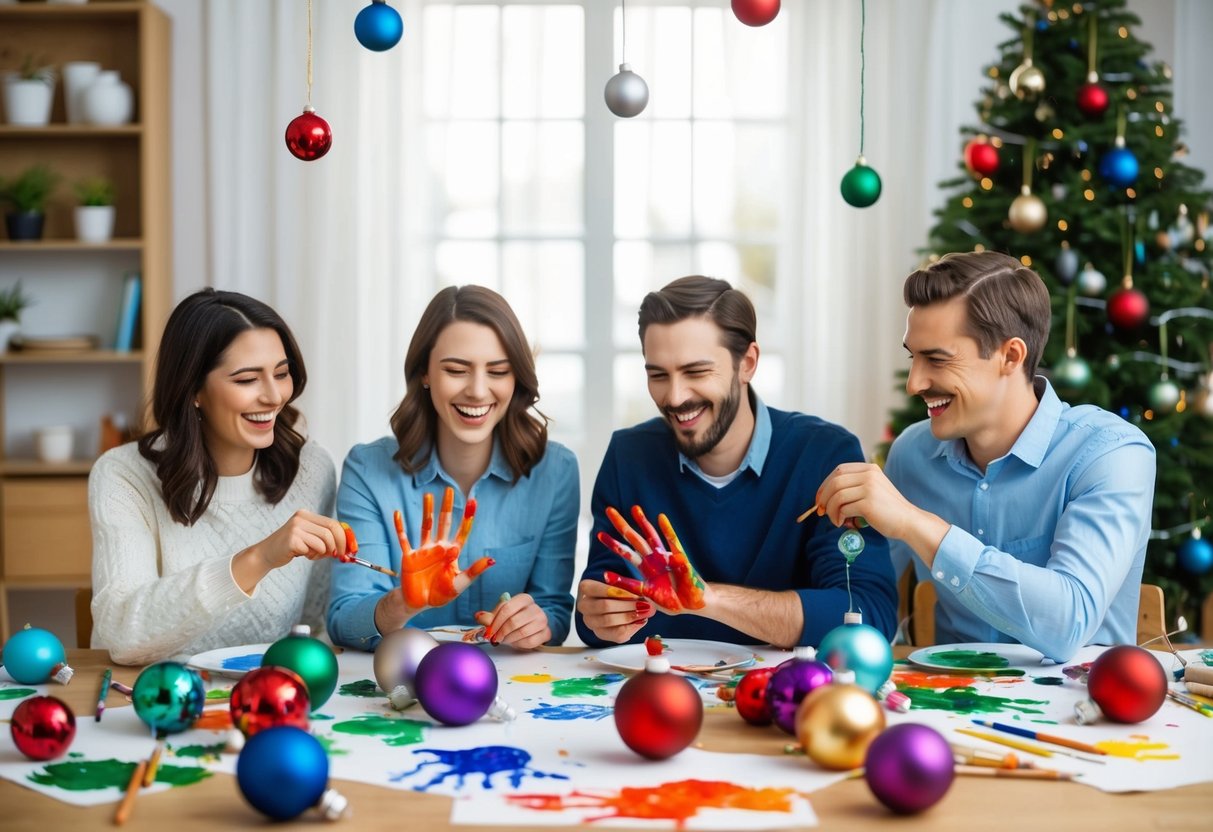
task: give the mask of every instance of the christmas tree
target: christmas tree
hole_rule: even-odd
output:
[[[1169,629],[1182,614],[1195,632],[1201,603],[1213,587],[1213,373],[1213,294],[1210,289],[1210,192],[1201,189],[1203,174],[1184,164],[1179,120],[1171,110],[1170,67],[1147,59],[1151,47],[1132,34],[1140,19],[1125,9],[1125,0],[1101,0],[1096,3],[1040,3],[1001,17],[1015,35],[1002,44],[977,107],[981,126],[963,128],[962,176],[940,184],[950,194],[932,230],[926,253],[930,259],[952,251],[995,250],[1013,254],[1041,275],[1053,295],[1053,321],[1041,367],[1065,402],[1097,404],[1140,426],[1157,449],[1157,476],[1152,525],[1143,581],[1164,588]],[[892,434],[926,417],[924,403],[914,398],[892,415]]]

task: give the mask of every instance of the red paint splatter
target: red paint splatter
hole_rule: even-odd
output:
[[[797,792],[786,788],[768,788],[754,789],[725,782],[690,779],[648,787],[626,787],[613,794],[597,795],[578,791],[566,795],[546,794],[527,794],[507,795],[506,800],[515,805],[542,811],[561,811],[572,808],[603,808],[609,810],[609,814],[587,819],[591,821],[618,818],[674,821],[679,828],[683,828],[687,820],[705,808],[719,808],[788,813],[792,811],[791,798]]]

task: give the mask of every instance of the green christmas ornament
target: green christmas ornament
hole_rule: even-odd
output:
[[[1052,379],[1056,387],[1069,391],[1077,391],[1085,388],[1091,380],[1092,374],[1091,368],[1086,361],[1072,352],[1069,352],[1053,366]]]
[[[335,690],[338,674],[338,666],[336,658],[330,647],[310,636],[310,628],[305,625],[295,625],[290,635],[272,644],[262,657],[262,666],[278,666],[294,671],[302,678],[307,688],[312,709],[316,710],[326,702]]]
[[[838,541],[838,549],[844,556],[848,564],[852,563],[865,548],[865,541],[862,535],[856,530],[850,529],[841,535]]]
[[[844,200],[850,205],[860,208],[869,207],[877,201],[881,193],[882,185],[880,177],[876,171],[868,165],[864,157],[860,155],[854,167],[847,172],[842,179],[840,189]]]
[[[130,698],[136,715],[158,734],[172,734],[188,730],[201,715],[205,701],[205,686],[200,676],[193,670],[177,662],[163,661],[146,667],[136,679]]]
[[[1180,399],[1180,391],[1177,385],[1164,376],[1161,380],[1150,387],[1147,393],[1147,400],[1151,408],[1161,415],[1172,412]]]

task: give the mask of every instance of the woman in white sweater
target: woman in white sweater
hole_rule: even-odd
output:
[[[300,414],[290,403],[303,392],[307,375],[295,339],[282,318],[267,305],[242,294],[206,289],[185,298],[170,315],[159,347],[152,399],[152,416],[157,427],[139,439],[103,454],[89,476],[89,504],[93,543],[93,647],[107,649],[116,663],[141,664],[222,647],[277,640],[299,621],[320,627],[327,601],[329,569],[311,561],[331,555],[345,557],[345,536],[333,513],[336,469],[327,453],[294,429]]]

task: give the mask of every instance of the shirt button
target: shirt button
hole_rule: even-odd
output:
[[[979,536],[984,535],[984,529],[979,529],[978,528],[977,533]]]
[[[943,572],[942,571],[938,571],[934,574],[936,578],[941,580],[945,577]]]
[[[958,577],[953,577],[950,582],[952,586],[956,587],[959,586],[959,581]]]
[[[987,482],[982,482],[980,485],[980,489],[984,491],[988,490],[988,486],[989,487]]]

